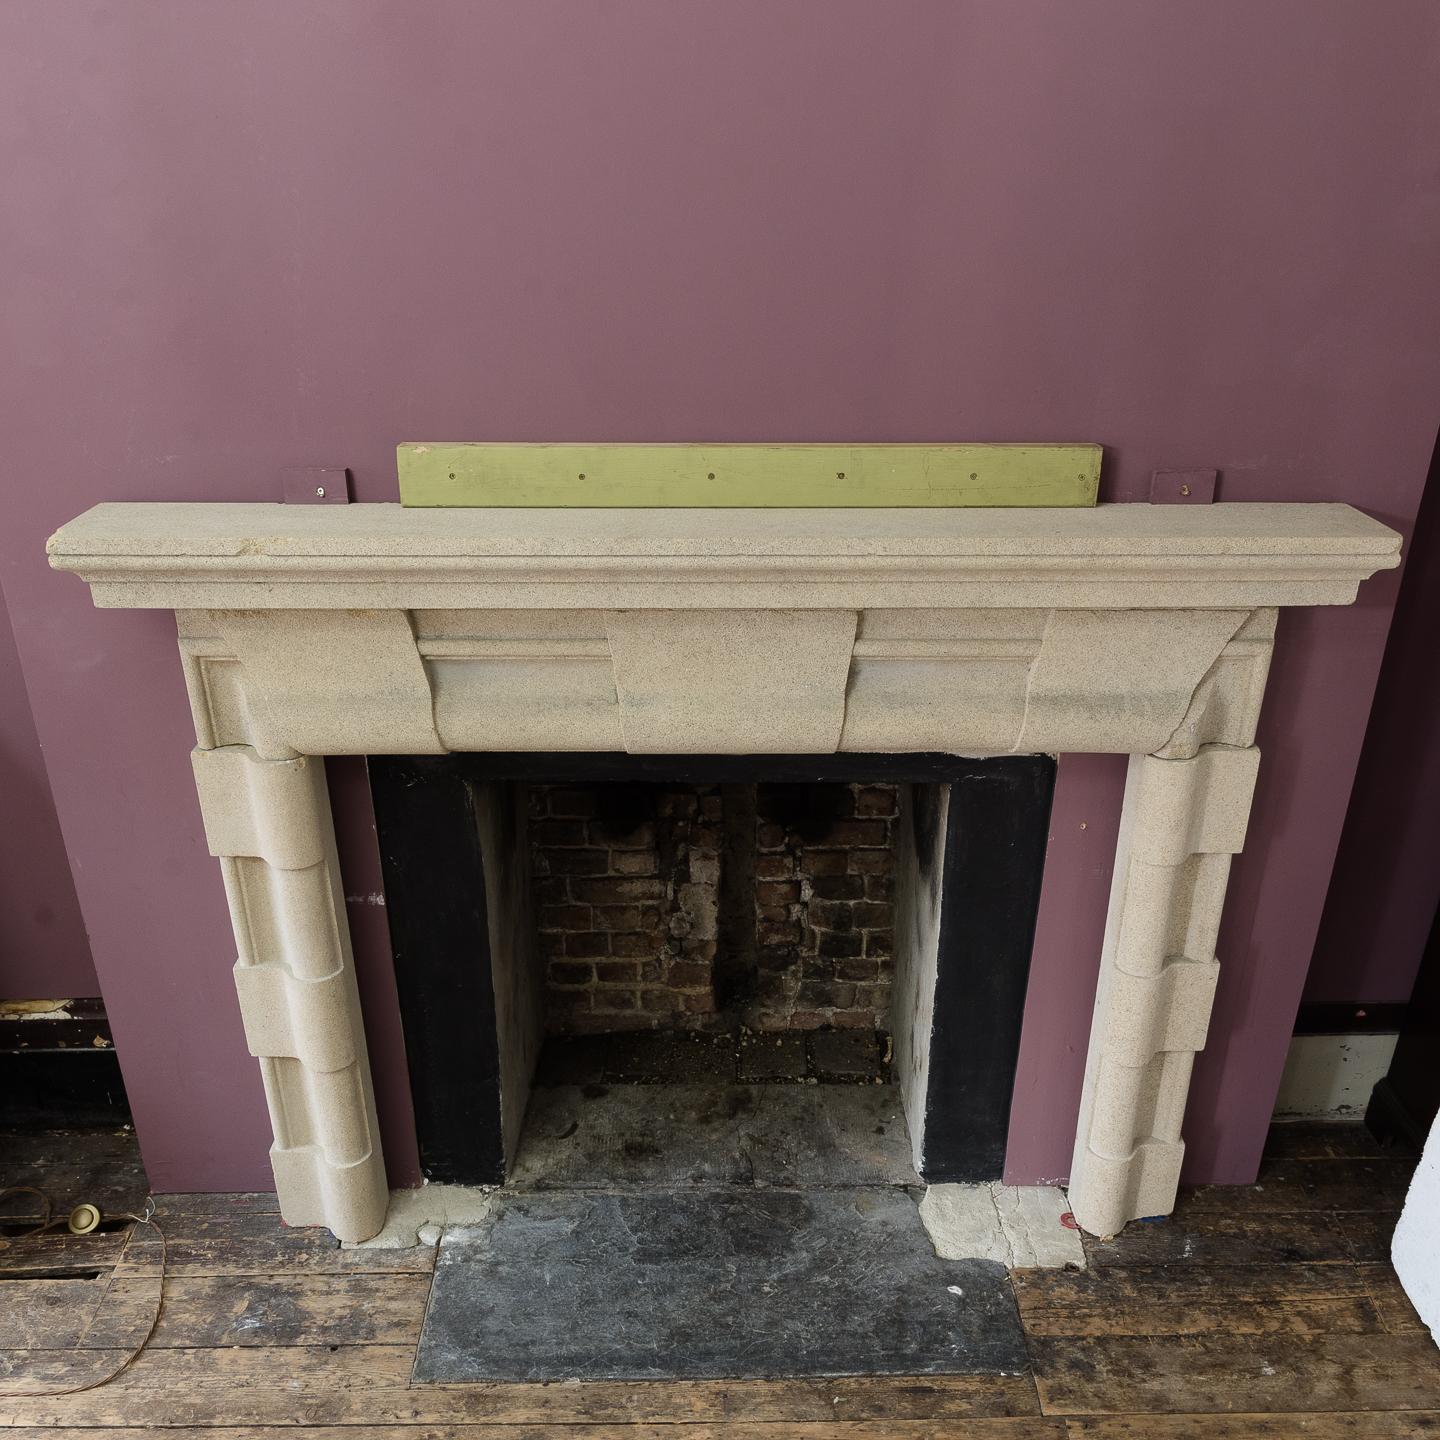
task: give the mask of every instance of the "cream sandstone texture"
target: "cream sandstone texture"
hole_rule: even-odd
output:
[[[1399,536],[1344,504],[1102,505],[1092,510],[442,511],[382,505],[102,504],[50,540],[51,564],[86,579],[99,606],[175,609],[198,740],[197,777],[211,848],[222,860],[236,935],[241,1004],[276,1122],[273,1161],[285,1219],[361,1240],[380,1229],[388,1201],[325,790],[312,756],[484,749],[786,751],[1113,752],[1133,757],[1069,1195],[1078,1222],[1100,1235],[1172,1207],[1183,1149],[1180,1128],[1193,1054],[1204,1042],[1217,959],[1213,950],[1230,858],[1242,845],[1257,759],[1253,741],[1279,606],[1350,604],[1365,577],[1398,564]]]

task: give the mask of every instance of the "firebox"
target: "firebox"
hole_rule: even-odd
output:
[[[499,1185],[515,1172],[533,1085],[553,1077],[661,1084],[675,1075],[675,1046],[690,1076],[820,1085],[870,1083],[895,1085],[916,1172],[929,1183],[1001,1177],[1054,772],[1047,755],[975,759],[926,754],[787,756],[474,753],[439,756],[372,756],[369,763],[422,1166],[428,1180]],[[874,1057],[869,1064],[835,1064],[835,1055]]]

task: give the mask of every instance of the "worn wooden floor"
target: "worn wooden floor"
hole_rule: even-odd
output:
[[[507,1440],[552,1435],[584,1440],[759,1440],[763,1437],[917,1440],[921,1437],[991,1437],[995,1440],[1148,1440],[1440,1436],[1440,1351],[1414,1315],[1386,1261],[1388,1238],[1412,1162],[1380,1151],[1357,1127],[1277,1126],[1260,1185],[1188,1192],[1171,1221],[1131,1226],[1114,1242],[1089,1244],[1089,1272],[1020,1272],[1015,1278],[1032,1364],[1024,1375],[953,1378],[415,1387],[407,1383],[430,1280],[433,1251],[340,1251],[325,1232],[282,1228],[271,1196],[170,1197],[160,1210],[171,1243],[164,1318],[149,1350],[118,1380],[65,1399],[0,1399],[0,1423],[33,1436],[179,1427],[202,1429],[215,1440],[369,1440]],[[103,1369],[138,1336],[149,1316],[155,1282],[154,1243],[116,1230],[85,1237],[20,1240],[0,1238],[0,1390],[31,1380],[76,1382]],[[64,1206],[90,1198],[114,1210],[139,1205],[145,1186],[127,1136],[0,1137],[0,1185],[41,1184]]]

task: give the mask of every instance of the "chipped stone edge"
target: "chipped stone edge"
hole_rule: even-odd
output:
[[[947,1260],[977,1259],[997,1261],[1012,1269],[1087,1267],[1083,1243],[1064,1189],[1052,1186],[1009,1187],[997,1181],[971,1184],[945,1184],[929,1186],[919,1203],[919,1214],[938,1257]]]
[[[395,1250],[437,1245],[446,1229],[479,1225],[489,1216],[498,1187],[427,1183],[418,1188],[390,1190],[388,1209],[383,1227],[372,1236],[362,1240],[342,1242],[342,1248]]]

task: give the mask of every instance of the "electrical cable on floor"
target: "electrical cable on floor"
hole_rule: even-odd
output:
[[[0,1398],[32,1398],[71,1395],[97,1388],[116,1378],[138,1358],[155,1334],[163,1309],[165,1276],[168,1258],[168,1244],[164,1233],[154,1219],[156,1209],[153,1197],[147,1197],[142,1214],[120,1213],[103,1218],[125,1220],[149,1227],[160,1242],[160,1266],[153,1314],[142,1338],[119,1362],[103,1375],[80,1384],[52,1387],[0,1389]],[[13,1238],[27,1239],[64,1226],[76,1234],[86,1234],[97,1228],[102,1219],[99,1207],[88,1203],[77,1206],[65,1219],[54,1219],[54,1207],[49,1195],[35,1187],[21,1186],[0,1190],[0,1202],[19,1195],[30,1195],[38,1198],[42,1206],[42,1218],[39,1224]],[[86,1352],[75,1348],[71,1353],[78,1355]]]

